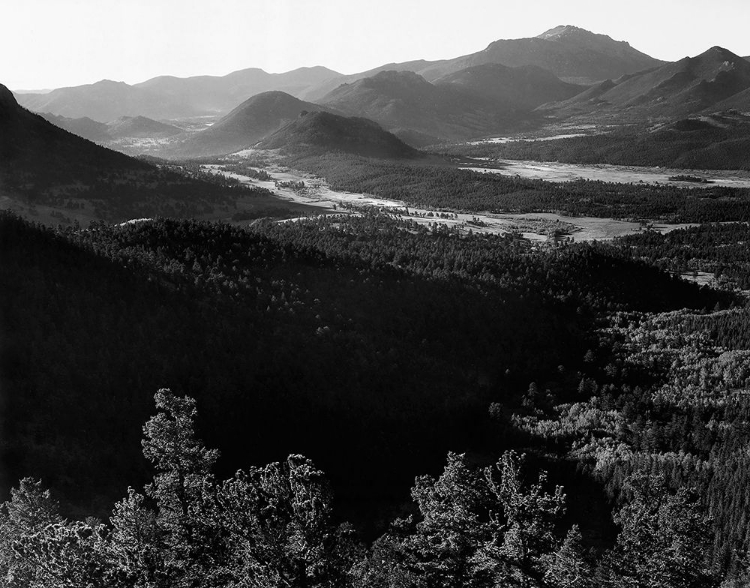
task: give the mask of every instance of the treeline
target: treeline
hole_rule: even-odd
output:
[[[116,588],[130,586],[256,586],[361,587],[414,586],[489,587],[503,585],[546,588],[650,585],[669,588],[718,586],[721,576],[708,562],[709,524],[694,493],[684,490],[670,492],[661,478],[638,475],[627,479],[628,496],[613,517],[621,529],[614,547],[593,555],[584,549],[578,528],[560,525],[567,503],[562,486],[551,488],[544,471],[527,483],[521,470],[523,458],[510,450],[488,467],[477,467],[464,455],[450,454],[440,477],[418,476],[410,493],[417,507],[417,515],[393,520],[389,530],[369,547],[360,541],[350,524],[334,525],[332,496],[323,472],[302,455],[290,455],[285,461],[242,469],[226,480],[216,480],[211,472],[219,454],[196,437],[196,400],[161,389],[155,395],[158,412],[143,426],[143,455],[153,464],[153,478],[141,494],[130,486],[126,497],[116,503],[107,522],[64,520],[52,495],[38,481],[25,477],[13,491],[11,499],[0,506],[0,577],[8,587],[41,588],[61,585]]]
[[[204,172],[196,165],[163,165],[159,167],[115,154],[124,159],[128,165],[97,167],[94,162],[76,165],[64,165],[59,162],[32,162],[25,165],[6,165],[0,172],[0,179],[9,193],[19,196],[30,206],[44,205],[70,209],[87,208],[97,218],[112,222],[124,221],[133,218],[164,216],[187,218],[208,214],[220,209],[232,210],[240,197],[270,197],[271,193],[265,189],[240,185],[237,181]]]
[[[554,212],[574,216],[587,216],[626,219],[646,219],[674,223],[694,223],[750,220],[750,191],[723,187],[689,188],[636,184],[618,184],[586,180],[563,183],[555,183],[512,176],[457,169],[453,165],[411,164],[370,159],[339,154],[290,158],[288,165],[325,177],[333,189],[367,193],[385,198],[402,201],[409,205],[441,210],[501,213]]]
[[[720,224],[708,224],[676,230],[665,234],[649,231],[623,237],[619,241],[621,245],[630,249],[634,256],[647,260],[651,263],[668,271],[679,272],[701,271],[712,273],[718,282],[745,290],[750,289],[750,249],[747,245],[750,240],[750,226],[745,223],[724,223]]]

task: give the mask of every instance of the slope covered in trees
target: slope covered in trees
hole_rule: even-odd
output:
[[[460,236],[377,215],[278,224],[261,222],[249,230],[196,222],[163,220],[58,233],[33,227],[13,217],[3,217],[3,326],[14,346],[3,348],[3,374],[6,393],[4,460],[15,479],[38,472],[70,499],[84,488],[78,503],[113,494],[125,474],[138,478],[136,424],[144,419],[152,389],[164,383],[205,403],[204,418],[221,426],[210,429],[211,439],[223,450],[230,470],[245,460],[272,461],[281,453],[303,452],[321,463],[349,501],[378,500],[449,449],[485,448],[492,425],[486,411],[492,400],[517,405],[532,378],[570,381],[589,344],[588,333],[594,313],[608,309],[654,311],[730,304],[728,296],[702,291],[607,248],[584,246],[558,251],[534,251],[518,238]]]

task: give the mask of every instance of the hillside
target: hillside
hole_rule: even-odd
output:
[[[257,214],[260,209],[287,206],[262,189],[235,189],[215,178],[192,171],[158,167],[100,146],[58,127],[19,106],[8,89],[0,84],[0,197],[3,207],[48,224],[73,224],[71,217],[82,222],[94,220],[121,221],[133,218],[152,216],[192,217],[209,216],[228,218],[240,207],[249,214]]]
[[[635,121],[650,118],[675,119],[708,110],[712,111],[734,105],[745,104],[744,99],[734,103],[734,98],[750,88],[750,63],[722,47],[714,47],[695,57],[688,57],[652,70],[642,72],[615,80],[607,90],[598,93],[593,100],[591,95],[582,94],[562,103],[545,107],[545,112],[560,117],[581,116]]]
[[[484,99],[490,99],[516,109],[529,110],[549,102],[565,100],[577,95],[586,90],[588,87],[564,82],[547,70],[534,66],[508,67],[495,62],[471,67],[444,76],[432,82],[437,86],[451,85],[462,89]]]
[[[419,153],[390,133],[386,132],[376,123],[365,118],[345,117],[325,112],[313,112],[304,114],[297,119],[260,142],[259,147],[269,149],[283,148],[291,152],[324,151],[336,151],[370,157],[398,159],[416,157]]]
[[[227,154],[249,147],[298,117],[302,111],[313,111],[322,110],[322,106],[302,101],[284,92],[272,91],[253,96],[241,104],[212,126],[191,136],[178,144],[171,145],[161,154],[166,157],[197,157]]]
[[[91,142],[53,125],[40,116],[27,111],[17,103],[12,93],[4,86],[0,85],[0,169],[7,186],[28,188],[36,184],[68,178],[71,182],[76,175],[95,175],[102,176],[111,171],[130,172],[148,170],[150,166],[121,154],[98,146]]]
[[[333,108],[352,116],[361,116],[374,120],[389,130],[408,130],[444,139],[462,139],[511,128],[525,117],[517,106],[482,97],[458,84],[433,85],[413,72],[384,71],[372,77],[340,86],[320,100],[320,104]]]

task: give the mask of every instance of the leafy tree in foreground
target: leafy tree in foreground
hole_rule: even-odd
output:
[[[41,481],[30,478],[23,478],[18,487],[11,490],[11,499],[0,507],[0,582],[9,588],[32,586],[40,574],[29,554],[18,550],[17,543],[25,537],[36,535],[52,524],[60,523],[62,519],[58,512],[58,504],[51,496],[50,491],[42,488]]]
[[[663,478],[642,474],[634,474],[626,481],[625,488],[631,495],[630,500],[615,514],[614,519],[621,527],[616,546],[604,559],[603,567],[606,585],[615,587],[672,588],[704,587],[719,586],[719,577],[707,564],[712,543],[710,521],[701,511],[698,496],[684,487],[673,493],[669,491]]]
[[[541,473],[536,483],[525,487],[520,476],[521,457],[514,452],[505,452],[495,466],[479,470],[470,468],[464,455],[449,454],[444,473],[437,480],[427,476],[418,477],[412,493],[423,519],[415,525],[409,519],[397,521],[390,532],[376,544],[369,573],[384,585],[403,585],[405,576],[429,586],[548,586],[547,578],[555,578],[564,557],[567,564],[583,567],[579,549],[571,541],[561,546],[555,532],[555,524],[563,513],[565,497],[559,486],[551,494],[545,490],[547,474]],[[391,568],[390,577],[399,581],[383,582],[384,571],[375,559],[376,554],[381,563],[388,562]]]
[[[351,531],[346,524],[336,529],[331,523],[331,493],[323,473],[314,466],[311,461],[299,455],[292,455],[283,463],[275,463],[238,472],[235,476],[219,485],[207,497],[206,516],[221,531],[229,554],[226,570],[235,582],[245,582],[242,586],[346,586],[346,572],[357,555],[357,551],[351,539]]]

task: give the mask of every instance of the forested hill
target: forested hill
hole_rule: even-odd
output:
[[[3,461],[7,485],[25,475],[42,476],[79,514],[106,504],[144,476],[138,432],[150,409],[153,391],[162,385],[195,396],[201,407],[201,429],[207,441],[223,450],[222,472],[300,452],[312,457],[330,475],[342,503],[375,528],[383,506],[405,491],[416,473],[438,467],[448,449],[487,451],[518,438],[509,422],[497,429],[486,412],[491,401],[518,407],[530,381],[547,381],[562,394],[576,387],[595,315],[608,309],[652,311],[686,307],[710,308],[729,299],[670,277],[605,246],[577,246],[562,250],[531,251],[525,241],[509,237],[461,237],[443,229],[434,231],[381,215],[256,224],[250,229],[188,221],[162,220],[57,233],[5,214],[0,229],[3,328]]]
[[[414,158],[419,157],[419,152],[404,143],[394,135],[384,130],[376,123],[366,118],[341,116],[325,112],[303,112],[298,118],[261,141],[259,147],[267,149],[283,148],[290,152],[322,152],[335,151],[368,157],[395,159]]]

